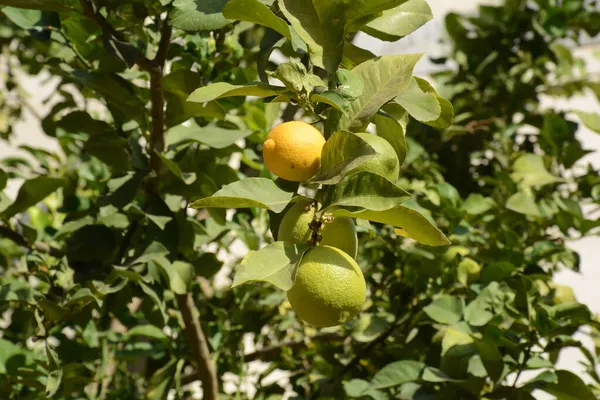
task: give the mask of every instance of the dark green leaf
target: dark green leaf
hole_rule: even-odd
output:
[[[228,0],[173,0],[173,9],[169,16],[169,22],[176,28],[192,32],[216,30],[222,28],[231,22],[222,14],[223,9]]]
[[[278,213],[283,211],[293,196],[293,192],[288,192],[281,189],[270,179],[262,178],[247,178],[240,181],[229,184],[209,197],[195,201],[190,207],[195,208],[244,208],[255,207],[264,208]]]
[[[45,176],[41,176],[25,181],[19,190],[17,197],[13,204],[12,204],[2,212],[2,218],[9,218],[35,205],[63,186],[68,182],[64,179],[52,178]]]

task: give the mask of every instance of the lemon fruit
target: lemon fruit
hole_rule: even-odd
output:
[[[396,152],[391,144],[385,139],[376,135],[368,133],[354,133],[367,142],[375,151],[378,155],[361,164],[356,168],[351,171],[351,173],[362,171],[372,172],[382,176],[393,182],[397,181],[399,174],[400,164]]]
[[[290,208],[283,217],[278,230],[278,240],[298,244],[304,244],[310,240],[313,232],[309,227],[316,210],[311,204],[311,199],[302,199]],[[358,246],[356,227],[352,219],[348,217],[336,217],[330,216],[328,221],[324,221],[319,233],[323,237],[319,245],[326,245],[338,248],[342,250],[355,259],[357,254]]]
[[[306,252],[296,272],[296,280],[293,287],[287,292],[288,301],[300,319],[316,327],[328,327],[343,324],[357,315],[366,298],[366,283],[362,272],[356,261],[347,254],[339,249],[329,246],[318,246]]]
[[[554,295],[552,299],[554,304],[556,305],[574,302],[578,301],[577,300],[574,291],[571,287],[566,286],[557,284],[552,281],[549,286],[554,290]]]
[[[320,167],[321,161],[321,153],[325,140],[321,132],[309,124],[301,121],[291,121],[279,125],[273,128],[267,136],[263,144],[263,156],[266,167],[273,173],[279,177],[289,181],[299,182],[306,180],[314,175]]]

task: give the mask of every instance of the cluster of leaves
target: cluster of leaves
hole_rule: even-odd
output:
[[[376,56],[350,41],[359,30],[383,40],[397,41],[432,18],[425,0],[370,0],[342,1],[176,0],[130,1],[92,0],[0,0],[0,44],[6,68],[0,101],[11,101],[0,113],[0,131],[7,139],[27,104],[17,73],[50,75],[56,88],[46,101],[51,111],[39,118],[43,131],[61,145],[60,155],[30,146],[20,148],[32,157],[17,156],[1,160],[0,187],[15,179],[24,181],[14,202],[4,192],[0,200],[0,323],[0,398],[166,398],[170,391],[183,399],[191,389],[185,384],[200,379],[207,400],[226,390],[220,379],[226,372],[246,376],[249,362],[263,359],[271,365],[255,381],[255,399],[280,399],[285,388],[264,378],[276,369],[289,372],[290,386],[302,398],[385,398],[528,399],[537,388],[563,399],[593,399],[599,391],[598,354],[571,338],[582,327],[599,325],[586,307],[576,302],[558,303],[551,275],[561,268],[578,269],[579,257],[565,245],[568,237],[595,234],[600,223],[585,215],[580,206],[600,202],[600,177],[591,166],[574,175],[574,164],[587,154],[574,135],[578,125],[563,113],[538,107],[541,94],[567,96],[598,87],[562,42],[578,39],[582,30],[595,37],[600,18],[588,1],[509,0],[501,7],[482,7],[477,17],[447,16],[456,67],[438,75],[440,94],[425,80],[411,76],[418,55]],[[336,213],[358,218],[361,233],[359,258],[371,293],[360,318],[341,327],[320,332],[300,324],[284,301],[284,293],[270,285],[247,285],[231,288],[228,280],[239,256],[272,242],[277,220],[298,188],[272,178],[258,156],[263,139],[276,121],[303,117],[315,122],[328,138],[320,173],[306,186],[309,191],[323,184],[322,201]],[[371,145],[350,132],[362,132],[369,126],[392,144],[404,166],[395,185],[369,172],[346,177],[347,172],[373,157]],[[590,387],[574,374],[554,368],[559,351],[574,345],[586,356]],[[268,268],[286,271],[290,261],[277,252],[262,255],[283,263]],[[524,370],[541,370],[536,379],[516,382]],[[290,60],[276,66],[269,60],[276,49]],[[251,337],[259,350],[248,355],[241,343]],[[584,123],[597,128],[597,115],[580,114]]]

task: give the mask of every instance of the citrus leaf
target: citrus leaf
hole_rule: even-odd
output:
[[[335,215],[358,218],[395,226],[401,228],[402,235],[413,239],[423,244],[431,246],[444,246],[451,243],[448,239],[429,219],[420,212],[413,208],[409,207],[404,203],[388,210],[380,211],[365,210],[359,211],[352,211],[339,208],[331,212]]]
[[[398,361],[387,365],[377,372],[370,383],[370,388],[375,389],[380,389],[392,387],[419,380],[426,367],[424,363],[418,361],[406,360]]]
[[[525,154],[517,159],[513,165],[513,169],[514,171],[511,177],[514,181],[519,182],[524,186],[529,187],[533,186],[536,187],[540,187],[549,184],[561,181],[562,180],[549,173],[544,164],[544,162],[541,156],[534,154]]]
[[[389,209],[410,198],[410,194],[398,186],[394,183],[379,175],[368,171],[361,171],[347,176],[334,186],[328,187],[323,193],[322,203],[325,209],[332,207],[341,206],[358,207],[369,210],[381,211]]]
[[[162,341],[168,341],[169,339],[163,330],[153,325],[138,325],[128,330],[126,335],[125,340],[135,337],[141,336],[156,339]]]
[[[350,102],[337,92],[329,90],[318,94],[316,93],[311,95],[310,100],[314,103],[324,103],[330,105],[341,112],[346,113],[350,106]]]
[[[432,11],[428,4],[425,0],[410,0],[394,8],[386,10],[383,12],[381,17],[375,19],[362,28],[364,32],[379,39],[387,41],[396,41],[418,29],[433,18]]]
[[[146,396],[147,400],[161,400],[166,399],[170,388],[172,386],[176,369],[177,359],[173,358],[165,365],[154,373],[148,382],[148,390]]]
[[[369,60],[355,67],[352,71],[360,77],[364,84],[364,89],[362,95],[352,102],[347,116],[341,117],[340,128],[360,128],[366,125],[374,114],[385,104],[397,96],[409,86],[414,67],[421,57],[421,54],[408,54],[406,55],[388,55]]]
[[[514,194],[507,200],[506,207],[508,209],[519,213],[536,217],[542,216],[541,212],[532,195],[521,191]]]
[[[579,377],[570,371],[562,370],[555,371],[559,383],[547,382],[537,386],[542,390],[554,396],[556,396],[557,400],[593,400],[597,398],[593,393]]]
[[[316,0],[297,1],[293,0],[279,0],[278,4],[280,9],[290,23],[297,34],[308,46],[308,51],[313,64],[323,68],[332,73],[336,70],[342,58],[344,45],[344,27],[345,17],[344,8],[340,8],[337,1],[323,2]]]
[[[232,0],[227,3],[223,9],[223,15],[228,19],[244,21],[255,23],[261,25],[266,26],[278,32],[288,39],[291,39],[291,35],[289,27],[285,21],[277,16],[264,4],[257,0]]]
[[[199,88],[192,92],[188,98],[188,101],[202,103],[226,97],[241,96],[247,96],[266,97],[273,96],[284,93],[288,90],[283,87],[273,86],[260,83],[252,83],[241,85],[235,85],[224,82],[216,82]]]
[[[312,181],[324,184],[334,184],[340,182],[346,173],[368,160],[377,156],[377,152],[369,144],[366,140],[354,134],[344,131],[340,131],[331,136],[324,145],[322,150],[320,171]]]
[[[56,352],[50,345],[47,340],[45,343],[46,354],[48,359],[48,373],[46,385],[45,394],[47,398],[53,397],[58,391],[60,387],[62,381],[63,375],[63,369],[61,365],[60,366],[60,361]]]
[[[447,295],[443,295],[424,308],[423,311],[433,320],[440,323],[451,325],[459,322],[462,316],[464,305],[464,300],[458,297]]]
[[[400,165],[402,165],[406,157],[407,150],[407,146],[405,138],[405,130],[402,125],[392,118],[380,114],[376,114],[374,120],[378,136],[382,137],[390,143],[396,152]]]
[[[462,210],[471,215],[478,215],[486,212],[495,206],[495,203],[493,199],[484,197],[480,194],[470,194],[461,207]]]
[[[72,11],[73,9],[67,6],[64,1],[58,0],[0,0],[0,6],[9,6],[26,9],[42,10],[51,11]]]
[[[285,291],[291,289],[295,280],[294,272],[304,253],[310,247],[307,245],[298,245],[282,242],[275,242],[257,251],[250,251],[242,261],[235,275],[232,287],[235,287],[247,282],[268,282]]]
[[[196,142],[205,144],[211,148],[222,149],[233,145],[236,141],[247,137],[253,133],[249,130],[226,129],[213,125],[209,125],[201,128],[193,119],[186,123],[172,128],[167,131],[167,146],[173,146],[188,142]]]
[[[222,11],[228,0],[174,0],[173,5],[173,9],[169,16],[169,23],[176,28],[191,32],[216,30],[222,28],[232,22],[223,16]]]
[[[414,78],[422,91],[427,94],[434,94],[441,108],[440,116],[436,120],[428,121],[422,121],[427,125],[440,129],[445,129],[452,125],[454,118],[454,109],[452,103],[448,100],[438,94],[428,81],[418,77],[414,77]]]
[[[401,105],[412,117],[419,121],[436,121],[441,114],[441,107],[434,93],[425,93],[419,86],[416,80],[412,78],[408,87],[408,88],[396,97],[395,101]]]
[[[502,355],[498,349],[498,347],[492,343],[484,340],[476,340],[475,346],[480,356],[487,373],[492,380],[496,383],[501,378],[504,371],[504,361]]]
[[[292,198],[294,192],[288,192],[281,189],[272,180],[264,178],[247,178],[236,182],[232,183],[224,187],[209,197],[195,201],[190,207],[195,208],[246,208],[255,207],[267,209],[278,213],[284,210],[287,205]]]
[[[584,126],[593,131],[600,134],[600,115],[596,113],[592,113],[580,111],[575,111],[575,113],[579,118],[584,125]]]
[[[64,179],[52,178],[45,176],[41,176],[25,181],[19,190],[16,200],[7,208],[2,213],[2,218],[9,218],[35,205],[63,186],[68,182]]]

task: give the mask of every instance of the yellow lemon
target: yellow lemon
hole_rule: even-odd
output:
[[[289,181],[299,182],[306,180],[314,175],[320,167],[321,159],[321,153],[325,140],[321,132],[309,124],[301,121],[291,121],[279,125],[273,128],[267,136],[263,146],[263,156],[266,167],[273,173],[279,177]]]
[[[348,321],[358,314],[366,298],[366,283],[362,272],[356,261],[347,254],[339,249],[329,246],[318,246],[306,252],[297,270],[294,286],[287,293],[288,300],[298,317],[307,323],[316,327],[327,327],[339,325]]]
[[[289,209],[284,216],[280,224],[278,232],[278,240],[298,244],[304,244],[311,239],[312,231],[309,226],[313,219],[316,210],[311,204],[311,199],[302,199]],[[319,232],[322,237],[320,245],[326,245],[338,248],[342,250],[352,257],[356,259],[358,247],[358,240],[355,225],[352,218],[328,216]]]

